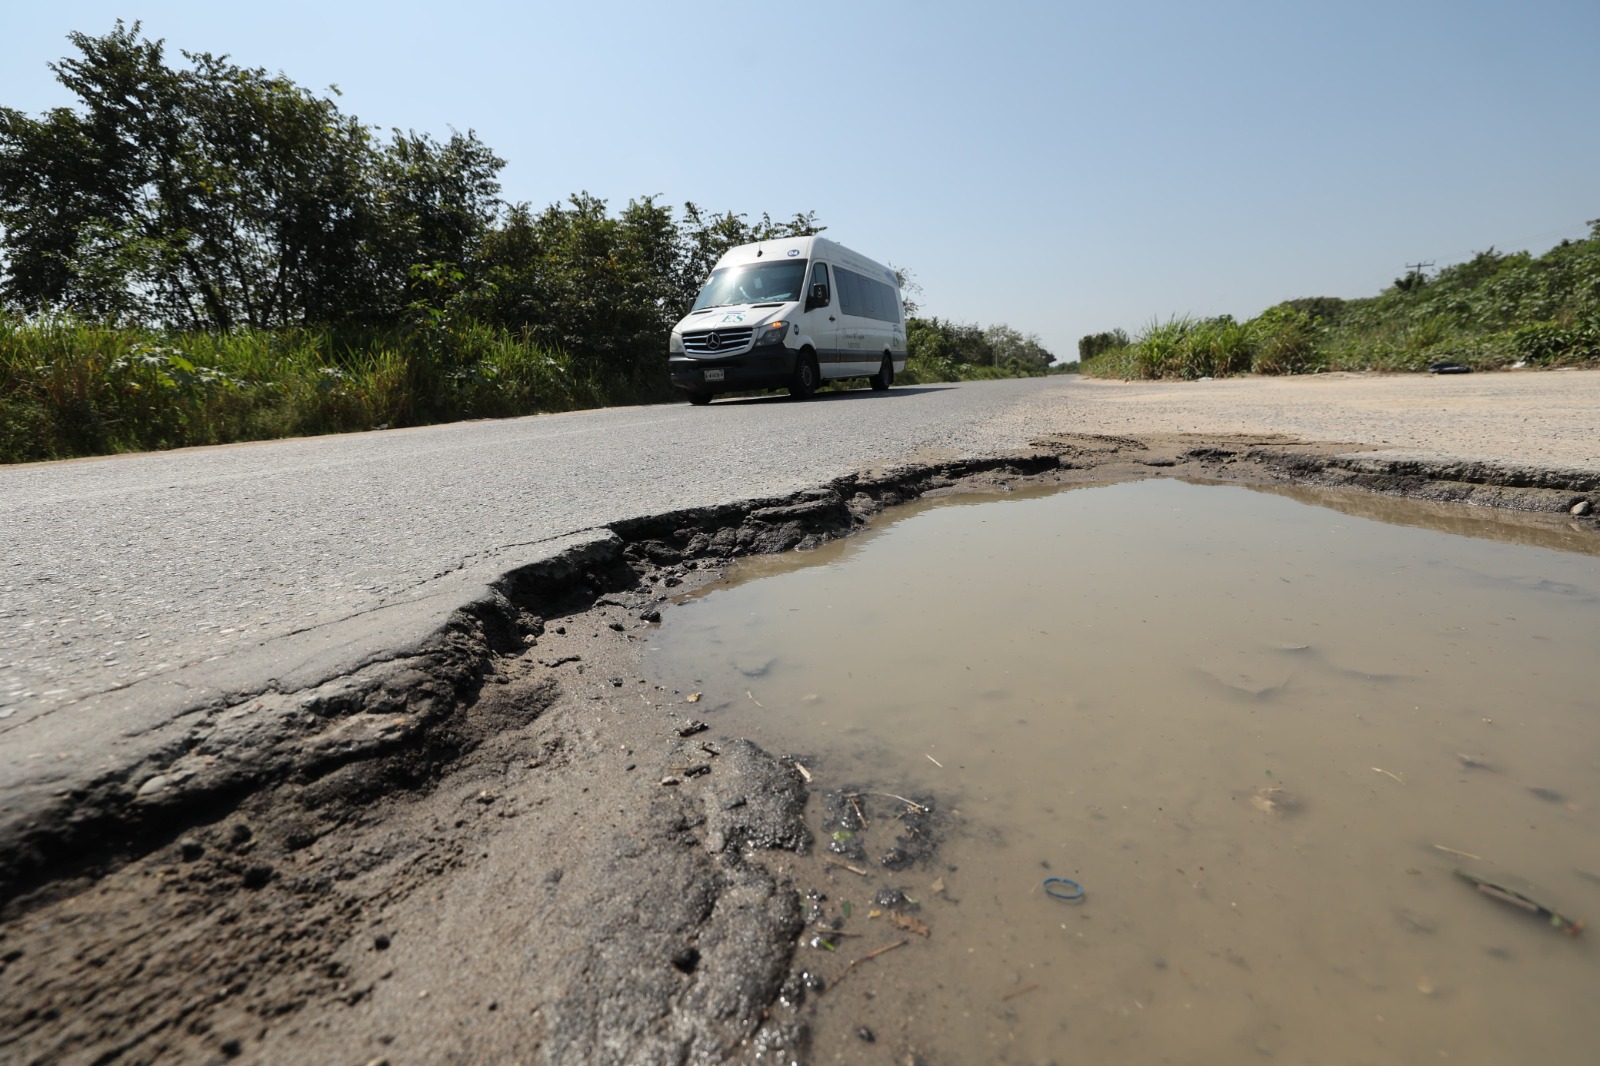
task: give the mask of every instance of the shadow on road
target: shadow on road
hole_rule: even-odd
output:
[[[819,392],[804,402],[846,402],[854,400],[880,399],[910,396],[925,393],[951,390],[953,385],[926,385],[922,386],[897,386],[885,392],[874,392],[869,389],[858,389],[835,392]],[[754,396],[733,396],[712,401],[717,406],[777,404],[796,402],[794,398],[784,394],[769,394]]]

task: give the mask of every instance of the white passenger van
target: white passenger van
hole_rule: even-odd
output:
[[[670,380],[696,405],[708,403],[716,392],[787,387],[793,397],[804,399],[828,380],[867,378],[873,390],[887,390],[906,365],[906,331],[897,279],[893,271],[820,236],[772,239],[733,248],[720,258],[687,315],[672,330],[669,345]]]

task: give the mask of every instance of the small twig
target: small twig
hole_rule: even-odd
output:
[[[833,980],[832,987],[837,987],[838,983],[858,965],[863,962],[871,960],[879,956],[903,946],[910,942],[907,938],[895,942],[875,950],[849,963],[843,971]]]
[[[802,764],[797,761],[793,761],[792,764],[808,784],[813,780],[811,772]]]
[[[847,797],[859,820],[863,828],[866,828],[869,824],[867,819],[857,801],[857,797],[853,796]]]
[[[1370,767],[1374,771],[1383,774],[1403,785],[1405,784],[1403,776],[1394,773],[1388,770],[1376,767]]]
[[[760,701],[755,698],[750,690],[747,690],[747,697],[759,707],[765,707],[760,702]]]
[[[1036,983],[1019,988],[1002,996],[1000,1001],[1005,1002],[1035,990],[1042,986]]]
[[[937,766],[942,769],[944,765],[941,763],[930,754],[925,753],[925,757],[927,758]]]
[[[894,799],[926,813],[930,808],[899,795],[882,792],[868,790],[850,794],[855,796],[868,795],[875,795]]]
[[[841,868],[858,875],[864,877],[870,876],[869,871],[846,863],[824,855],[823,860],[826,865]]]
[[[1549,905],[1513,889],[1457,869],[1454,875],[1475,887],[1477,891],[1488,897],[1511,905],[1548,919],[1551,925],[1574,938],[1580,934],[1585,926],[1585,921],[1569,919]]]
[[[1542,910],[1539,905],[1531,900],[1488,883],[1475,883],[1476,889],[1483,894],[1533,913],[1538,913]]]
[[[1437,843],[1432,846],[1437,850],[1460,857],[1482,861],[1482,856],[1448,847]]]

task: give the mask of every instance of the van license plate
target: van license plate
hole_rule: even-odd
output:
[[[724,380],[724,369],[706,369],[704,372],[704,380],[707,382],[719,382]]]

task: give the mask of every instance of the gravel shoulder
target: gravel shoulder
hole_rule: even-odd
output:
[[[1307,441],[1346,442],[1382,451],[1386,458],[1467,461],[1525,467],[1600,471],[1600,371],[1566,371],[1457,375],[1335,373],[1303,377],[1226,379],[1191,383],[1129,383],[1086,380],[1078,431],[1106,433],[1269,433]]]
[[[757,499],[720,487],[708,502],[626,513],[461,565],[387,616],[382,603],[267,642],[280,663],[265,686],[224,657],[169,679],[165,704],[107,691],[62,713],[82,751],[61,760],[30,731],[0,734],[0,867],[0,1057],[22,1062],[381,1061],[692,1062],[803,1056],[809,1012],[827,1008],[827,977],[796,968],[805,890],[830,876],[810,847],[815,819],[801,768],[696,721],[686,693],[659,692],[641,681],[637,652],[674,596],[712,579],[738,555],[799,549],[848,533],[916,496],[1003,484],[1175,476],[1430,498],[1459,513],[1519,512],[1525,535],[1587,550],[1600,536],[1591,508],[1600,501],[1600,373],[1439,379],[1354,376],[1155,385],[1052,381],[974,390],[980,400],[954,429],[925,429],[807,479],[790,471]],[[48,722],[57,710],[21,704],[20,724]],[[790,418],[829,406],[769,405]],[[61,497],[77,509],[86,498],[82,485]]]

